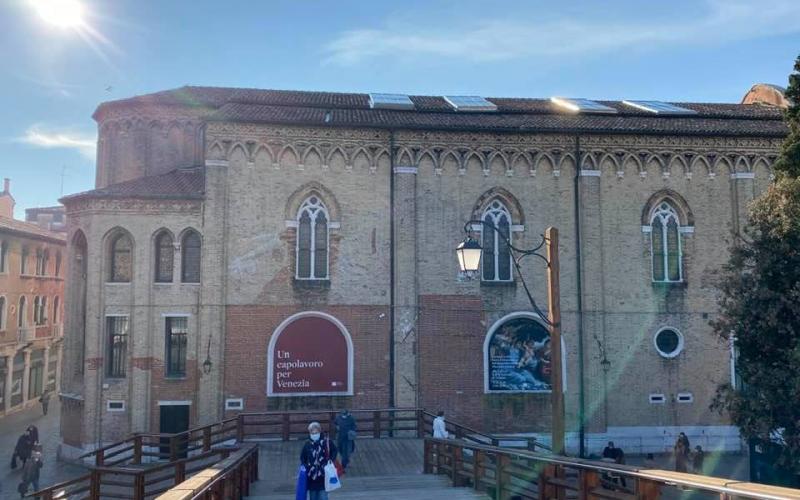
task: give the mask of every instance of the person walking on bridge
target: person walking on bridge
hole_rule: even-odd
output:
[[[328,500],[328,495],[325,489],[325,474],[324,469],[327,464],[334,461],[337,455],[337,448],[326,435],[322,433],[322,428],[320,422],[311,422],[308,427],[309,435],[309,439],[305,442],[300,457],[301,464],[306,468],[308,500]]]
[[[335,422],[337,433],[337,447],[341,457],[341,464],[344,471],[350,462],[350,458],[355,449],[355,440],[357,436],[357,424],[355,419],[348,409],[343,409],[336,417]]]
[[[444,411],[439,411],[436,418],[433,421],[433,437],[439,439],[448,439],[449,435],[446,429],[445,417]]]

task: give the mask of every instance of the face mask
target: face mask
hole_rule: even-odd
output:
[[[320,433],[311,433],[310,436],[311,440],[315,442],[319,440],[320,438]]]

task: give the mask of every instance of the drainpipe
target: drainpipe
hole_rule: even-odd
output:
[[[389,396],[388,405],[390,409],[395,407],[395,330],[395,235],[394,210],[395,200],[394,177],[395,159],[394,155],[395,141],[394,130],[389,130],[389,156],[390,160],[389,177],[389,185],[390,191],[389,195],[390,209],[389,219],[390,227],[390,286],[389,290],[390,296],[390,312],[389,319],[390,323],[389,348]]]
[[[574,179],[574,218],[576,253],[576,271],[577,307],[578,353],[579,393],[578,419],[579,423],[579,457],[585,457],[585,398],[584,375],[584,342],[582,286],[582,266],[581,241],[579,181],[581,165],[580,146],[580,137],[575,135],[575,161],[576,169]]]

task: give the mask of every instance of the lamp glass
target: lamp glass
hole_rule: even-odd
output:
[[[212,367],[212,363],[210,359],[207,358],[203,363],[203,370],[206,374],[210,373]]]
[[[460,270],[463,272],[477,272],[479,268],[482,250],[480,244],[474,239],[468,237],[458,245],[456,249]]]

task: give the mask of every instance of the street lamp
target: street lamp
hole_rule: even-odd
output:
[[[522,249],[514,246],[505,232],[496,227],[492,222],[474,219],[467,222],[464,227],[466,238],[455,248],[460,270],[470,276],[476,275],[480,265],[482,249],[477,240],[471,236],[475,225],[494,231],[506,244],[511,254],[513,263],[533,310],[548,327],[550,335],[551,358],[552,442],[552,449],[555,454],[563,455],[565,449],[564,430],[564,402],[562,372],[560,294],[558,248],[558,229],[548,226],[539,244],[532,249]],[[544,314],[533,297],[521,271],[520,260],[530,255],[538,257],[547,264],[548,314]],[[545,254],[539,253],[544,246]]]

